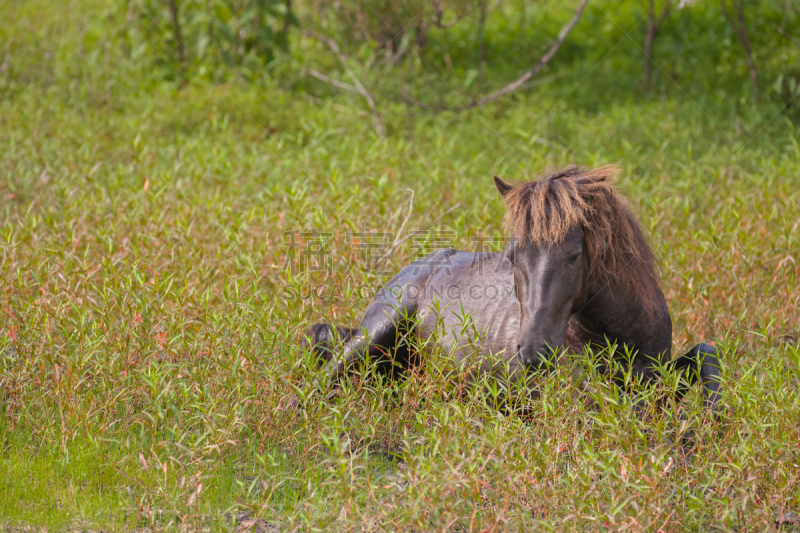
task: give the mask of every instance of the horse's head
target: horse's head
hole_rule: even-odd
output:
[[[593,318],[605,319],[606,310],[598,307],[601,299],[592,298],[600,288],[612,286],[618,291],[631,291],[641,302],[643,312],[650,312],[658,302],[657,295],[661,294],[655,279],[654,260],[641,231],[620,197],[612,192],[610,184],[616,173],[615,167],[601,167],[590,171],[572,167],[540,180],[512,187],[495,176],[495,184],[507,204],[506,224],[513,232],[514,238],[507,248],[507,255],[514,266],[514,282],[521,313],[521,328],[517,346],[519,359],[527,366],[542,367],[553,352],[563,348],[567,326],[573,314],[595,313]]]
[[[514,266],[514,282],[516,295],[520,303],[521,319],[521,328],[517,346],[518,356],[523,364],[530,367],[542,367],[552,354],[562,349],[567,325],[571,315],[583,304],[588,264],[581,224],[576,224],[567,230],[561,242],[523,240],[516,236],[506,249],[507,256]],[[495,177],[496,186],[505,197],[513,188]]]
[[[514,281],[516,295],[520,302],[521,326],[517,347],[518,355],[524,365],[542,367],[550,356],[563,348],[566,328],[571,315],[583,305],[587,265],[583,242],[583,232],[580,226],[574,226],[560,244],[534,243],[512,243],[507,249],[507,255],[514,266]]]

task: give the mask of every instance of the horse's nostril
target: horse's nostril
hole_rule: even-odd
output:
[[[516,348],[516,352],[519,353],[521,350],[521,346],[519,343]]]

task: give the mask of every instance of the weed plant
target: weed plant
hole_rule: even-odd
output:
[[[0,521],[6,529],[215,530],[255,527],[288,531],[761,531],[800,527],[800,401],[800,253],[800,132],[778,103],[727,99],[698,85],[649,97],[630,92],[593,94],[631,76],[626,43],[598,68],[610,78],[595,83],[588,64],[568,61],[568,76],[525,94],[462,115],[425,113],[397,104],[385,105],[387,136],[380,138],[356,98],[284,89],[277,78],[220,84],[197,78],[182,86],[146,78],[146,64],[115,53],[114,6],[104,2],[11,1],[13,13],[0,26],[0,145]],[[405,380],[365,379],[366,367],[334,393],[309,388],[320,371],[297,343],[302,332],[317,321],[355,326],[373,291],[418,255],[444,245],[472,251],[482,236],[502,236],[503,205],[490,180],[493,173],[515,182],[573,162],[589,166],[615,162],[624,169],[617,189],[629,198],[660,261],[663,286],[673,319],[675,355],[700,342],[714,342],[721,355],[725,413],[720,422],[709,420],[697,395],[637,417],[627,393],[596,374],[588,354],[571,354],[546,377],[536,378],[541,397],[520,415],[495,408],[490,395],[460,394],[446,353],[430,352]],[[368,268],[352,234],[370,231],[398,234],[405,218],[407,239],[377,268]],[[608,50],[618,32],[608,21],[592,45]],[[300,263],[311,239],[325,250],[321,262]],[[743,69],[730,74],[725,91],[748,83]],[[299,56],[320,52],[298,38],[290,46]],[[292,394],[300,395],[299,409],[285,409]],[[288,70],[296,55],[274,68]],[[629,66],[613,78],[613,64]]]

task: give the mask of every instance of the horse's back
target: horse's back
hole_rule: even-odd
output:
[[[501,252],[475,253],[452,250],[431,253],[422,262],[429,270],[424,289],[419,292],[417,317],[420,338],[432,340],[450,352],[457,362],[484,363],[488,357],[495,356],[507,362],[516,369],[516,340],[519,334],[520,320],[520,308],[514,292],[513,266]]]

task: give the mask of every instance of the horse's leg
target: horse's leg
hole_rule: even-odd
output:
[[[343,378],[353,366],[369,357],[375,360],[391,363],[388,359],[389,355],[393,350],[398,337],[398,333],[404,328],[409,326],[416,313],[418,305],[417,299],[398,291],[383,295],[369,304],[358,328],[354,329],[351,336],[344,346],[342,353],[335,357],[330,358],[325,366],[325,379],[330,379],[334,384]]]
[[[685,355],[669,363],[668,368],[678,371],[687,379],[690,385],[694,385],[699,380],[704,389],[705,405],[716,414],[719,412],[720,369],[716,348],[704,343],[694,347]],[[688,386],[680,383],[676,395],[676,401],[680,401],[688,390]]]
[[[306,333],[300,341],[300,345],[302,349],[311,350],[319,367],[325,364],[332,358],[335,344],[338,342],[346,343],[350,340],[357,330],[355,328],[339,327],[335,328],[328,324],[320,323],[312,326]]]

